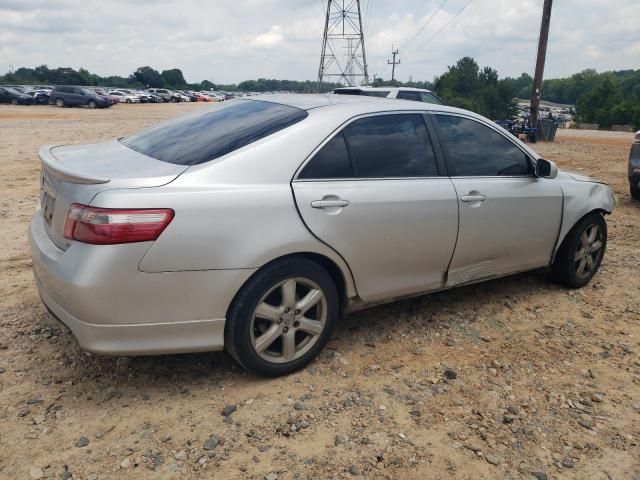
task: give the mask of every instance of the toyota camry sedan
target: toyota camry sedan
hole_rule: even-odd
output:
[[[583,175],[561,171],[489,120],[470,112],[440,105],[358,96],[318,95],[271,95],[232,100],[107,143],[41,147],[40,205],[30,224],[30,241],[36,285],[46,307],[74,332],[82,348],[98,354],[133,355],[226,350],[245,368],[262,376],[276,376],[299,370],[320,352],[343,314],[375,304],[536,269],[547,269],[554,280],[570,288],[584,287],[596,273],[605,253],[608,232],[604,217],[614,209],[615,197],[607,186]]]

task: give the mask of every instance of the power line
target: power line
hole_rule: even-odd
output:
[[[427,45],[443,31],[457,19],[466,9],[472,2],[474,0],[469,0],[449,21],[440,29],[435,33],[424,43],[411,52],[414,52],[423,48]]]
[[[436,8],[432,13],[425,24],[421,27],[419,29],[414,35],[404,46],[405,49],[419,36],[432,21],[440,10],[445,6],[448,0],[443,0]]]

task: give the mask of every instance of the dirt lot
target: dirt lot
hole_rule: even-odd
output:
[[[37,146],[49,143],[78,143],[113,138],[201,105],[121,105],[105,111],[46,107],[0,107],[0,215],[1,221],[0,296],[0,478],[110,479],[115,478],[206,478],[305,479],[309,478],[470,479],[640,479],[640,204],[631,202],[626,181],[626,163],[631,135],[561,131],[555,144],[536,144],[536,149],[563,168],[576,169],[611,183],[621,203],[609,220],[610,243],[601,271],[587,288],[570,292],[547,282],[542,275],[528,274],[371,309],[352,315],[340,323],[329,346],[308,369],[286,378],[262,380],[241,371],[225,353],[137,358],[97,358],[81,352],[70,332],[45,312],[33,286],[26,236],[28,220],[37,203],[38,173]],[[225,417],[221,412],[226,407],[236,411]]]

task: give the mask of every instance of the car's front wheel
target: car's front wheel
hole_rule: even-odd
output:
[[[640,200],[640,183],[630,183],[630,194],[632,198],[636,200]]]
[[[571,288],[579,288],[587,284],[593,277],[599,268],[605,253],[607,241],[607,226],[602,214],[594,212],[586,216],[576,224],[566,237],[558,251],[552,269],[552,277],[561,284]]]
[[[87,104],[88,108],[93,109],[97,108],[96,107],[96,102],[93,100],[89,100]]]
[[[63,99],[61,98],[57,98],[59,99],[56,99],[55,103],[57,107],[61,108],[65,106],[65,103]]]
[[[336,286],[332,278],[322,266],[304,258],[291,257],[266,266],[252,277],[236,296],[229,310],[225,330],[225,346],[228,352],[246,369],[258,375],[272,377],[289,374],[302,368],[320,352],[329,339],[339,314],[339,301]]]

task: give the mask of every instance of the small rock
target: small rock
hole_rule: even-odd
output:
[[[122,469],[126,469],[130,467],[131,463],[130,459],[129,458],[125,458],[120,464],[120,466]]]
[[[594,392],[591,396],[591,400],[594,402],[598,403],[603,402],[604,398],[604,393],[598,392]]]
[[[340,435],[336,435],[334,441],[335,446],[346,444],[347,442],[346,438]]]
[[[237,410],[237,406],[234,404],[230,404],[228,405],[227,405],[222,409],[221,414],[226,417],[227,416],[231,415],[233,413]]]
[[[171,440],[173,438],[169,435],[165,435],[167,436],[164,436],[160,439],[162,443],[165,443]]]
[[[590,429],[594,428],[595,424],[595,423],[592,419],[585,415],[582,415],[577,421],[579,424],[585,428]]]
[[[85,447],[89,444],[89,440],[87,437],[83,436],[82,436],[78,438],[75,443],[75,446],[79,448]]]
[[[486,453],[485,455],[485,459],[489,464],[497,466],[500,462],[499,458],[495,455],[491,453]]]
[[[547,474],[545,472],[541,471],[535,471],[531,473],[537,480],[548,480]]]
[[[32,398],[26,401],[28,402],[25,402],[29,405],[35,405],[43,403],[43,401],[42,399]]]
[[[457,374],[456,371],[450,368],[446,368],[444,371],[444,377],[448,380],[453,380],[457,378]]]
[[[178,460],[186,460],[187,456],[186,452],[184,451],[178,451],[174,456],[175,459]]]
[[[354,476],[358,476],[361,475],[361,471],[356,467],[354,466],[350,466],[348,471],[349,471],[350,474]]]
[[[42,469],[41,469],[37,467],[33,466],[29,468],[29,474],[30,478],[35,479],[40,479],[44,477],[44,473]]]
[[[300,411],[306,410],[306,405],[302,402],[298,401],[294,403],[294,409]]]
[[[571,458],[567,457],[565,457],[562,461],[562,466],[566,468],[573,468],[575,467],[575,463],[574,462]]]
[[[211,435],[205,442],[203,446],[203,449],[209,451],[214,449],[219,445],[221,440],[218,436],[214,435]]]
[[[272,472],[268,474],[264,477],[265,479],[266,480],[278,480],[278,476],[276,473]]]
[[[6,370],[4,368],[0,367],[0,374],[5,373]]]
[[[33,418],[33,420],[34,424],[39,425],[43,423],[46,419],[45,415],[35,415]]]

